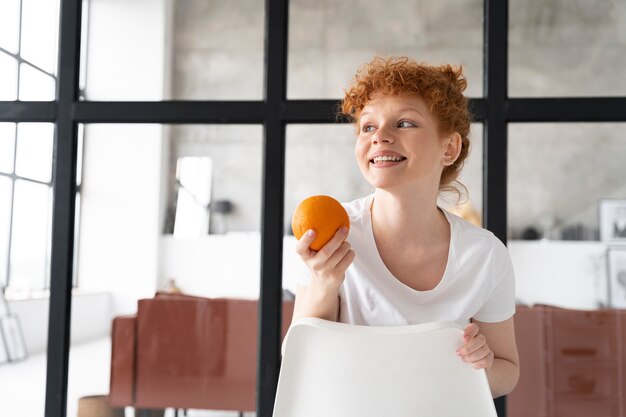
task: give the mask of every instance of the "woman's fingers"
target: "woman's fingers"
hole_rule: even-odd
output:
[[[354,250],[351,249],[350,248],[337,265],[336,267],[340,270],[344,271],[348,268],[355,258],[356,254]]]
[[[469,335],[473,335],[470,339],[465,342],[464,345],[457,349],[457,355],[464,361],[471,364],[475,369],[490,368],[491,364],[493,363],[494,355],[487,343],[486,339],[483,334],[478,333],[478,325],[472,324],[467,327],[464,333],[464,338],[469,337]]]
[[[316,234],[315,230],[310,229],[306,232],[305,232],[297,242],[295,248],[296,253],[302,257],[307,258],[312,256],[317,253],[309,248],[311,244],[315,238]]]
[[[479,329],[478,325],[474,323],[470,323],[464,330],[464,341],[466,342],[474,337],[479,334]]]
[[[334,285],[342,282],[345,276],[345,272],[347,268],[353,260],[355,255],[346,239],[348,234],[348,229],[344,227],[337,230],[332,239],[328,242],[318,251],[311,250],[310,245],[313,241],[315,237],[314,233],[305,233],[296,244],[296,253],[300,255],[303,260],[315,276],[323,279],[325,283]]]
[[[494,359],[494,354],[493,352],[489,350],[488,354],[480,359],[473,361],[469,360],[469,361],[472,365],[474,369],[481,369],[486,368],[487,370],[490,369]]]
[[[351,249],[351,245],[347,241],[343,241],[340,245],[334,252],[326,261],[327,265],[331,267],[336,267],[345,256],[350,249]]]
[[[478,348],[478,349],[470,351],[470,352],[464,355],[464,359],[468,362],[472,363],[480,360],[488,356],[491,351],[487,345],[483,345]]]
[[[339,248],[345,240],[349,230],[345,227],[340,227],[336,232],[331,240],[329,241],[322,247],[318,253],[323,256],[320,257],[327,259],[331,257]]]

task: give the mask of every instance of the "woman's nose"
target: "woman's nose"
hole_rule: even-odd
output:
[[[385,127],[380,127],[372,136],[372,143],[393,143],[395,140],[392,133],[389,130],[389,129]]]

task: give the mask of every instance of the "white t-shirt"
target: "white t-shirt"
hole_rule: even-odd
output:
[[[515,312],[515,289],[514,274],[509,254],[502,242],[489,231],[476,226],[442,209],[451,227],[451,238],[447,263],[443,277],[435,288],[425,291],[417,291],[404,284],[392,275],[383,262],[375,244],[371,221],[371,206],[374,194],[343,204],[350,218],[350,229],[348,240],[356,254],[355,260],[346,271],[346,277],[340,288],[339,294],[341,299],[339,321],[350,324],[383,326],[416,324],[434,321],[454,321],[465,327],[471,318],[485,322],[500,322],[512,317]],[[303,274],[298,279],[299,283],[306,286],[310,283],[310,274]]]

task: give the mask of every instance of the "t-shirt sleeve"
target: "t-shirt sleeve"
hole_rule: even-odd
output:
[[[491,291],[487,293],[486,301],[473,318],[479,321],[488,322],[500,322],[508,319],[514,315],[515,311],[515,279],[513,267],[509,252],[502,242],[494,237],[496,241],[493,256],[491,260],[493,262]]]

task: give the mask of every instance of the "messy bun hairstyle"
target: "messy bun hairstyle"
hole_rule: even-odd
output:
[[[467,191],[457,180],[468,153],[470,144],[469,137],[471,119],[468,107],[468,99],[462,94],[468,85],[462,73],[462,67],[456,68],[450,65],[431,66],[425,63],[418,63],[406,57],[392,57],[388,58],[377,57],[359,68],[350,87],[346,91],[339,113],[358,125],[361,112],[374,93],[390,95],[417,95],[423,99],[438,123],[439,134],[444,137],[457,131],[462,139],[462,148],[459,156],[453,164],[444,168],[441,176],[439,190],[456,192],[459,196],[463,195],[459,187]]]

